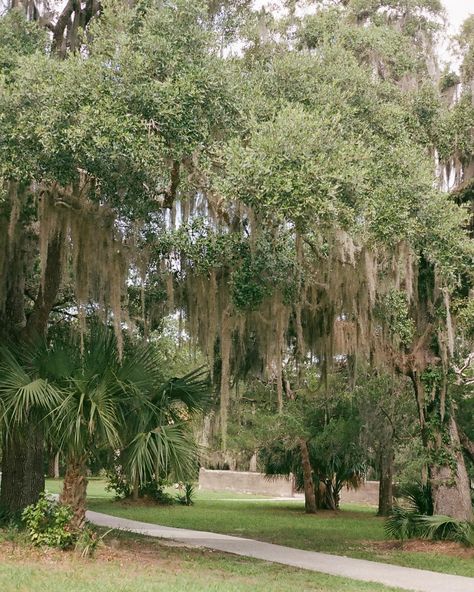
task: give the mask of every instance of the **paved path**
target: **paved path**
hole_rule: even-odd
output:
[[[191,546],[203,547],[211,549],[283,564],[295,567],[358,580],[375,582],[412,591],[425,592],[474,592],[474,578],[457,576],[375,562],[295,549],[283,546],[228,535],[156,525],[112,516],[100,513],[89,511],[86,517],[93,523],[102,526],[125,530],[149,536],[173,540]]]

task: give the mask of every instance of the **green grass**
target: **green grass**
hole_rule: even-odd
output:
[[[106,481],[102,479],[90,478],[88,484],[88,497],[99,499],[105,499],[114,500],[114,493],[105,491]],[[46,490],[50,493],[60,493],[62,486],[62,479],[46,479]]]
[[[196,488],[195,496],[197,500],[219,500],[223,499],[262,500],[269,499],[269,496],[238,493],[225,491],[223,492],[201,491]],[[114,499],[115,493],[106,491],[106,481],[98,478],[89,478],[88,489],[88,497],[96,499]],[[60,493],[62,485],[62,479],[46,479],[46,490],[51,493]],[[167,487],[165,491],[173,496],[177,494],[177,490],[173,487]]]
[[[150,523],[237,535],[308,550],[320,551],[441,572],[474,577],[474,562],[472,558],[445,554],[440,546],[439,551],[419,552],[407,551],[402,548],[388,549],[376,547],[385,540],[383,519],[375,516],[375,508],[346,504],[340,512],[320,512],[315,515],[305,515],[302,502],[284,502],[268,501],[259,503],[256,496],[237,495],[229,492],[196,492],[196,503],[193,507],[173,506],[142,506],[113,501],[111,494],[105,494],[103,481],[91,480],[89,486],[89,508],[97,511]],[[227,501],[234,496],[238,501]],[[59,489],[59,482],[54,482],[55,486]],[[49,481],[48,490],[53,490]]]
[[[194,592],[267,592],[275,589],[281,592],[305,591],[324,592],[400,592],[395,588],[315,573],[269,563],[201,550],[168,547],[155,540],[126,533],[114,533],[107,538],[114,537],[119,545],[118,551],[108,548],[100,550],[96,558],[89,560],[80,559],[71,553],[54,552],[32,549],[25,546],[14,545],[10,540],[2,545],[0,532],[0,591],[5,592],[97,592],[180,592],[187,590]]]

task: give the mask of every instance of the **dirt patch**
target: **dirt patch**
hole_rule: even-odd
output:
[[[165,569],[172,566],[174,571],[179,570],[180,557],[170,548],[164,546],[157,542],[150,543],[123,537],[117,538],[111,538],[102,544],[92,558],[85,561],[97,562],[115,562],[121,565],[130,565],[139,563],[140,567],[159,567]],[[0,557],[6,562],[53,564],[59,568],[67,569],[68,565],[76,561],[84,561],[78,554],[72,550],[64,551],[46,547],[36,547],[29,544],[6,541],[0,543]]]
[[[459,543],[446,541],[434,541],[420,540],[419,539],[402,542],[398,541],[385,541],[375,542],[371,541],[368,545],[377,551],[386,552],[397,550],[399,551],[435,553],[445,555],[466,559],[474,559],[474,548],[469,548],[464,546]]]

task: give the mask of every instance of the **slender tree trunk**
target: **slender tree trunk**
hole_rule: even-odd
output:
[[[45,487],[43,464],[43,434],[41,428],[36,425],[31,425],[11,433],[10,437],[5,436],[3,442],[2,475],[0,497],[0,507],[9,513],[14,514],[18,513],[27,506],[37,502]]]
[[[48,468],[48,477],[58,479],[59,477],[59,452],[55,453],[54,453],[50,451],[49,455]]]
[[[221,439],[221,451],[225,453],[227,446],[228,415],[230,400],[230,360],[231,350],[232,330],[229,306],[222,312],[221,323],[220,343],[221,351],[221,373],[220,396],[220,417]]]
[[[55,479],[59,479],[60,475],[60,454],[61,453],[57,452],[54,458],[54,477]]]
[[[301,458],[303,473],[305,500],[305,509],[306,513],[316,513],[316,503],[312,470],[307,443],[302,437],[300,443]]]
[[[66,471],[64,479],[63,489],[60,495],[60,503],[71,507],[74,513],[72,521],[72,526],[77,529],[81,529],[85,526],[86,503],[87,485],[88,483],[86,458],[82,456],[80,457],[69,457],[66,466]]]
[[[139,498],[139,482],[138,477],[135,477],[133,484],[132,495],[132,500],[136,502]]]
[[[387,516],[392,513],[393,503],[393,452],[392,447],[390,444],[389,446],[381,448],[379,454],[379,471],[380,475],[379,488],[378,515],[381,516]]]

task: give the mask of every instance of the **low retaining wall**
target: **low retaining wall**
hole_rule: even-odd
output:
[[[211,491],[228,491],[238,493],[242,493],[266,495],[277,497],[293,497],[295,494],[293,478],[284,476],[276,476],[268,479],[263,473],[223,470],[210,470],[201,468],[199,475],[199,489]],[[343,488],[341,492],[341,503],[356,503],[377,506],[378,500],[379,481],[366,481],[358,490]]]
[[[356,490],[343,487],[340,495],[341,503],[354,503],[371,505],[376,506],[378,505],[379,488],[379,481],[366,481]]]
[[[277,476],[268,478],[263,474],[255,472],[249,472],[222,470],[209,470],[201,468],[199,474],[199,489],[211,491],[229,491],[237,493],[244,493],[266,495],[278,497],[290,497],[294,496],[293,477]]]

